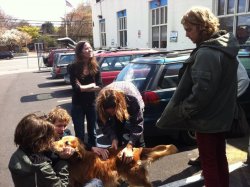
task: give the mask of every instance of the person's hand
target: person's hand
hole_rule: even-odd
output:
[[[81,84],[79,80],[77,78],[76,80],[76,84],[80,87],[81,87]]]
[[[65,159],[67,159],[74,154],[75,150],[75,149],[69,146],[68,146],[64,148],[62,152],[59,153],[60,158]]]
[[[127,144],[127,145],[121,152],[121,154],[120,152],[122,162],[126,164],[130,163],[133,159],[133,148],[131,144]]]
[[[101,156],[103,160],[104,160],[108,159],[109,155],[109,151],[107,149],[96,147],[92,147],[92,151],[97,154],[99,155],[97,156]]]
[[[113,139],[112,142],[111,147],[115,149],[116,151],[118,147],[118,140],[117,139]]]

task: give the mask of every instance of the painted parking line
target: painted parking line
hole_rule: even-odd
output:
[[[205,179],[203,177],[203,176],[200,175],[202,174],[198,174],[187,178],[176,181],[160,186],[158,187],[177,187],[189,185],[200,181]],[[231,174],[231,172],[244,166],[245,164],[242,162],[237,162],[237,163],[229,165],[229,171]]]
[[[71,98],[69,99],[57,100],[57,104],[58,103],[71,102],[73,100]]]
[[[65,86],[61,86],[49,88],[52,90],[63,89],[68,89],[72,87],[69,85]]]
[[[51,79],[53,80],[49,80],[43,81],[47,83],[47,82],[51,83],[56,82],[65,82],[63,80],[57,79],[59,80],[55,79]],[[49,78],[51,77],[45,76],[42,77],[45,78]]]

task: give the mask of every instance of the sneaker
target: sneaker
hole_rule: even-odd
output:
[[[200,157],[196,157],[198,158],[192,158],[188,161],[188,165],[195,166],[199,166],[200,167],[201,166]]]

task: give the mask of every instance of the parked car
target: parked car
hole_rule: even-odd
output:
[[[101,53],[96,53],[95,56],[101,70],[101,74],[102,80],[104,86],[110,84],[116,77],[121,70],[132,60],[138,57],[140,57],[146,54],[154,53],[158,51],[151,49],[137,49],[131,50],[133,49],[127,49],[129,50],[124,50],[104,51],[99,52]],[[69,76],[68,72],[64,77],[64,81],[68,84],[70,83]]]
[[[55,55],[58,53],[70,53],[74,52],[74,49],[64,48],[60,48],[62,49],[55,49],[50,51],[48,55],[49,56],[43,57],[43,59],[45,66],[50,67],[52,67],[54,62]]]
[[[0,51],[0,59],[10,59],[14,57],[12,52],[10,51]]]
[[[67,66],[75,61],[75,53],[57,53],[55,56],[55,58],[51,72],[52,78],[56,78],[63,77],[66,72],[67,74]]]
[[[144,120],[144,135],[149,136],[168,135],[178,139],[188,145],[194,145],[196,142],[195,134],[194,131],[174,130],[163,130],[156,127],[155,125],[172,96],[178,84],[178,72],[187,58],[189,57],[189,51],[179,51],[172,53],[171,52],[164,54],[155,54],[147,57],[143,57],[135,59],[120,72],[117,77],[115,81],[130,81],[138,88],[142,95],[143,99],[145,103]],[[250,76],[250,52],[239,52],[238,56],[241,61],[247,70],[247,71]],[[246,110],[248,107],[248,115],[250,110],[249,105],[250,107],[250,89],[248,89],[241,101],[241,102]]]

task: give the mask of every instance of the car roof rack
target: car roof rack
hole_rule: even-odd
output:
[[[124,48],[119,47],[115,48],[103,49],[105,51],[102,51],[108,53],[111,52],[115,52],[128,51],[132,51],[147,50],[155,50],[152,48]]]
[[[182,50],[176,50],[166,51],[162,51],[150,53],[145,54],[141,57],[157,56],[166,57],[175,57],[179,55],[185,54],[189,54],[191,53],[193,49],[184,49]]]

